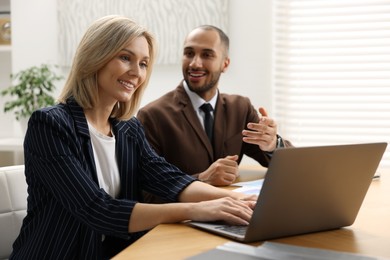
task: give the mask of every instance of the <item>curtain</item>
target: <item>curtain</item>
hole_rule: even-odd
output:
[[[308,146],[376,142],[390,142],[390,0],[273,0],[273,84],[274,116],[277,120],[280,133],[285,136],[297,146]],[[390,168],[390,149],[387,148],[379,168]]]

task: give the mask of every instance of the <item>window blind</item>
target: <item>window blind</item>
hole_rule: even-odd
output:
[[[273,5],[273,47],[273,106],[274,116],[278,122],[279,132],[288,138],[297,146],[306,146],[390,141],[390,0],[274,0]],[[387,148],[379,168],[390,168],[390,148]]]

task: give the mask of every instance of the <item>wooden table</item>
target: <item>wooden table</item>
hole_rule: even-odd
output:
[[[380,179],[373,180],[356,220],[352,226],[336,230],[271,240],[273,241],[293,245],[311,247],[357,253],[372,256],[380,256],[390,258],[390,170],[382,171]],[[229,241],[228,239],[189,227],[184,224],[162,224],[153,229],[143,237],[114,257],[115,260],[126,259],[183,259],[207,251],[216,247]],[[245,181],[255,176],[262,176],[264,171],[256,172],[242,173],[240,181]],[[261,245],[261,242],[251,244],[254,245]]]

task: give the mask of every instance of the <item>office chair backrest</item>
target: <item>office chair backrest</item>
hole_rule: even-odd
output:
[[[12,251],[12,245],[14,241],[19,234],[23,219],[26,215],[27,203],[27,186],[24,173],[24,165],[18,165],[16,166],[0,167],[0,219],[0,259],[7,259]]]

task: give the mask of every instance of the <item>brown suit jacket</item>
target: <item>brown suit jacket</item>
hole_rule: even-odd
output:
[[[147,139],[159,155],[165,157],[167,161],[177,166],[183,171],[197,178],[197,174],[205,170],[215,161],[228,155],[239,155],[239,163],[244,154],[254,159],[267,168],[270,159],[270,155],[262,150],[256,145],[248,144],[242,141],[242,131],[249,122],[258,122],[260,117],[248,98],[237,95],[219,94],[214,113],[214,135],[213,144],[211,144],[195,112],[190,100],[181,83],[176,89],[166,94],[139,110],[137,117],[144,126]]]

